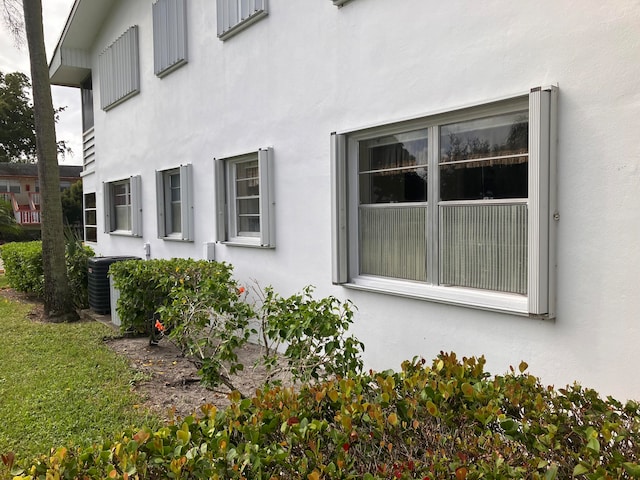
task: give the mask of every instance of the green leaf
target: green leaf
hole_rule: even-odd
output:
[[[600,453],[600,445],[599,441],[595,438],[591,438],[588,443],[586,447],[596,453]]]
[[[580,463],[575,466],[572,475],[574,477],[585,474],[585,473],[589,472],[589,468]]]
[[[637,463],[629,462],[624,462],[623,466],[626,472],[633,478],[640,478],[640,467]]]

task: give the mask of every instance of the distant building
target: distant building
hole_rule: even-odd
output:
[[[0,163],[0,198],[9,201],[12,205],[16,221],[24,227],[40,228],[40,191],[37,168],[37,164],[17,163]],[[60,173],[60,187],[61,191],[68,188],[79,179],[83,166],[60,165],[59,169]]]

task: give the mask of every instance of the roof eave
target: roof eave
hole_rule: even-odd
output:
[[[75,0],[60,37],[55,48],[49,67],[51,83],[55,85],[78,87],[91,72],[91,63],[90,52],[96,37],[111,9],[116,0]]]

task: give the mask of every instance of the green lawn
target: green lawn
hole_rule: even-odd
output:
[[[103,337],[114,333],[108,327],[96,322],[80,322],[72,324],[50,324],[34,323],[26,318],[30,306],[8,301],[0,296],[0,453],[13,451],[18,458],[29,459],[42,453],[48,453],[51,447],[89,442],[114,435],[125,426],[156,423],[136,404],[141,400],[131,392],[132,372],[123,358],[117,356],[104,345]],[[2,476],[2,464],[0,464],[0,479]]]

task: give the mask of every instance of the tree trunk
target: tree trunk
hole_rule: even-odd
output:
[[[53,321],[68,321],[77,320],[78,316],[73,303],[72,293],[69,288],[66,269],[65,254],[65,240],[63,226],[54,114],[48,66],[45,49],[42,18],[42,0],[23,0],[24,21],[30,61],[33,95],[39,182],[40,180],[41,207],[42,251],[44,279],[44,306],[47,317]]]

